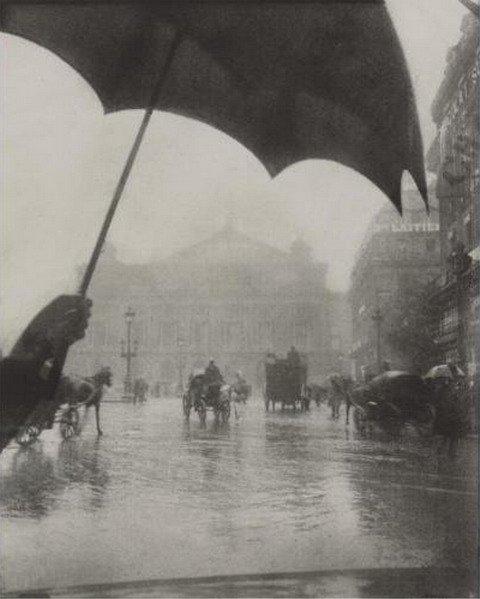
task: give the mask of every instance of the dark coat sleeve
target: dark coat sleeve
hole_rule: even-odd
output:
[[[13,439],[24,424],[29,416],[43,398],[47,397],[48,387],[46,381],[41,378],[38,373],[38,365],[32,362],[16,360],[11,358],[6,358],[0,362],[0,452]]]

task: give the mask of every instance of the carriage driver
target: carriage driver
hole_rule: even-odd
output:
[[[295,347],[292,345],[287,355],[287,359],[291,367],[297,367],[300,365],[301,361],[300,355]]]
[[[205,377],[206,383],[210,385],[213,384],[223,384],[224,380],[219,368],[215,363],[214,359],[210,357],[209,363],[205,371]]]
[[[205,393],[206,397],[213,398],[218,396],[221,387],[224,382],[224,380],[219,368],[215,363],[214,359],[210,357],[209,363],[205,371],[204,381],[205,385]]]

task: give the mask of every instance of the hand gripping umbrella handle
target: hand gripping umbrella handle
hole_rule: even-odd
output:
[[[167,73],[173,61],[177,49],[182,39],[182,32],[177,28],[162,69],[153,89],[149,105],[145,111],[144,115],[114,192],[112,199],[106,214],[95,245],[80,285],[78,291],[81,296],[85,296],[92,278],[112,221],[143,139],[154,109],[158,102]],[[65,342],[56,353],[49,377],[49,399],[52,399],[59,381],[67,357],[69,345]]]

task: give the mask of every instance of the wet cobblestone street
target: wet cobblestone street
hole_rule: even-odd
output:
[[[2,582],[3,590],[155,578],[355,568],[441,566],[467,567],[473,564],[476,496],[476,482],[466,475],[472,468],[476,442],[467,439],[455,461],[437,454],[430,440],[409,436],[401,442],[376,437],[361,439],[343,421],[331,421],[326,408],[313,407],[311,413],[265,413],[261,399],[253,397],[240,419],[231,418],[229,425],[215,425],[210,413],[205,428],[193,416],[189,424],[182,419],[179,399],[151,400],[142,405],[106,402],[102,406],[104,436],[97,439],[92,414],[78,438],[61,442],[58,430],[46,431],[34,446],[21,450],[13,443],[1,456]]]

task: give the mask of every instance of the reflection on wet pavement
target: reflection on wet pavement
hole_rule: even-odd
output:
[[[143,406],[108,402],[103,406],[104,436],[97,439],[92,421],[75,440],[61,443],[57,430],[44,432],[39,443],[23,451],[12,445],[0,458],[2,535],[2,583],[4,589],[33,588],[151,578],[199,576],[261,572],[388,567],[448,566],[469,567],[473,564],[476,493],[476,482],[473,477],[475,441],[466,442],[455,462],[437,456],[429,440],[410,437],[401,443],[387,439],[361,439],[341,422],[330,422],[326,411],[314,408],[310,414],[264,413],[262,403],[252,400],[244,417],[223,427],[210,421],[203,428],[194,418],[189,424],[183,421],[178,400],[153,400]]]

